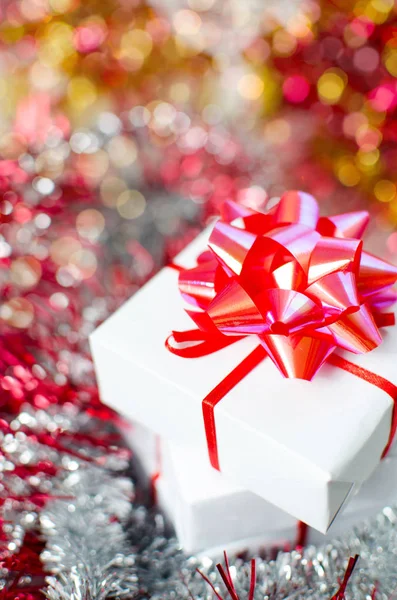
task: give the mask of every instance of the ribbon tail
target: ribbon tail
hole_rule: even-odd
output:
[[[378,387],[390,396],[393,402],[391,425],[388,441],[382,455],[382,459],[387,455],[393,442],[397,429],[397,386],[383,377],[365,369],[362,367],[345,359],[339,355],[334,353],[328,357],[327,362],[332,365],[342,369]]]
[[[220,471],[217,438],[214,409],[217,404],[243,379],[268,355],[265,350],[260,344],[203,399],[202,404],[202,409],[210,463],[216,470]]]

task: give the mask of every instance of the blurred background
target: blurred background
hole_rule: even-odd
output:
[[[378,233],[386,243],[389,258],[397,254],[397,194],[395,166],[397,159],[397,45],[396,6],[394,0],[228,0],[154,0],[149,4],[134,0],[3,0],[0,9],[0,153],[3,174],[17,166],[34,181],[32,194],[49,199],[58,183],[74,179],[97,194],[98,207],[81,215],[72,236],[99,236],[117,216],[119,226],[147,250],[149,263],[164,252],[153,240],[152,224],[171,246],[165,252],[174,253],[173,236],[181,240],[181,223],[201,226],[225,197],[233,196],[255,206],[293,186],[313,192],[322,204],[340,210],[370,206]]]

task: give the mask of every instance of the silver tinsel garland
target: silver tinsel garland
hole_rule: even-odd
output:
[[[131,481],[122,477],[112,478],[101,469],[89,467],[66,476],[62,487],[74,500],[59,500],[49,503],[39,517],[42,532],[48,541],[41,558],[48,571],[54,572],[54,576],[47,579],[48,585],[46,595],[49,600],[66,600],[74,598],[102,600],[109,598],[129,598],[137,593],[137,580],[134,567],[134,558],[128,545],[123,523],[131,511],[131,501],[132,487]]]
[[[80,464],[76,471],[67,475],[60,484],[63,493],[69,499],[50,502],[40,516],[41,533],[48,542],[41,558],[51,575],[47,580],[46,597],[50,600],[104,600],[108,598],[125,598],[161,600],[188,599],[212,599],[216,597],[208,584],[198,572],[198,569],[211,581],[222,598],[229,597],[213,559],[183,555],[174,536],[168,534],[162,516],[157,512],[131,502],[132,484],[124,475],[111,474],[104,469]],[[321,547],[310,546],[302,552],[279,553],[276,559],[256,558],[256,586],[254,600],[331,599],[337,590],[344,574],[349,557],[358,554],[360,559],[347,588],[346,599],[363,600],[389,600],[397,586],[397,509],[388,507],[374,519]],[[250,582],[250,556],[230,558],[231,574],[240,600],[248,598]]]

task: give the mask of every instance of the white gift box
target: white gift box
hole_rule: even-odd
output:
[[[245,491],[208,465],[206,461],[196,450],[173,443],[169,443],[137,424],[127,434],[128,441],[146,473],[147,484],[151,485],[155,474],[155,496],[158,504],[173,525],[180,544],[186,552],[196,553],[217,554],[225,549],[229,552],[238,551],[248,547],[252,549],[267,544],[281,545],[294,540],[296,533],[296,520],[292,517],[253,493]]]
[[[224,549],[229,553],[240,552],[248,548],[252,553],[258,548],[271,546],[276,548],[293,547],[297,539],[297,520],[256,495],[241,488],[210,467],[205,460],[196,450],[161,440],[147,429],[137,425],[127,435],[129,443],[139,458],[149,481],[154,473],[160,472],[160,477],[156,478],[156,494],[158,503],[174,526],[181,545],[186,552],[219,555]],[[326,536],[309,528],[306,542],[320,543],[344,532],[350,527],[375,514],[389,503],[397,502],[397,465],[396,446],[394,451],[379,467],[353,498],[330,528]]]
[[[221,471],[230,479],[322,532],[326,531],[351,493],[369,477],[377,465],[389,437],[393,401],[386,392],[352,374],[325,363],[312,382],[283,378],[268,358],[262,362],[228,393],[215,407],[217,442]],[[192,322],[184,310],[184,304],[178,289],[176,270],[166,267],[92,334],[91,343],[102,400],[124,415],[139,422],[166,438],[194,448],[205,458],[208,452],[202,413],[202,401],[259,343],[251,337],[243,339],[211,355],[193,359],[180,358],[168,351],[164,343],[171,331],[192,329]],[[397,326],[383,330],[383,342],[376,350],[364,355],[344,354],[348,360],[397,384]],[[185,267],[193,266],[198,255],[205,247],[208,236],[206,231],[176,258],[176,263]]]

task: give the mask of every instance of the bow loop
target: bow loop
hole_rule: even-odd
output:
[[[307,288],[306,293],[321,302],[325,315],[333,320],[342,313],[346,311],[350,311],[358,309],[360,304],[358,294],[355,275],[351,272],[337,271],[326,275],[316,281]]]
[[[336,347],[332,342],[323,337],[303,336],[305,335],[296,334],[292,336],[268,335],[260,338],[262,344],[273,362],[281,372],[284,377],[311,380],[317,371]],[[310,356],[310,360],[306,359]]]
[[[274,238],[267,236],[258,236],[255,242],[248,253],[244,262],[240,276],[241,284],[251,293],[256,293],[272,287],[276,287],[299,290],[306,283],[306,275],[298,260],[286,246]]]
[[[369,213],[366,211],[357,211],[336,215],[329,217],[323,217],[319,219],[317,229],[322,235],[331,237],[344,238],[352,238],[361,239],[369,222]]]
[[[222,333],[228,335],[244,334],[245,335],[262,333],[266,331],[267,325],[262,314],[249,294],[244,289],[237,280],[231,280],[227,286],[222,291],[212,302],[208,309],[208,314],[217,329]]]
[[[287,336],[304,329],[317,325],[322,324],[324,316],[321,305],[318,301],[311,299],[306,295],[296,291],[275,288],[267,290],[260,295],[256,300],[257,304],[261,307],[261,311],[265,318],[268,328],[269,333],[285,335]]]
[[[318,205],[314,197],[309,194],[299,191],[288,191],[282,195],[274,213],[275,223],[280,224],[289,224],[296,223],[304,225],[312,229],[315,229],[318,219],[319,213]]]
[[[243,265],[248,252],[253,245],[257,237],[256,235],[246,230],[240,229],[222,221],[218,221],[215,225],[210,237],[208,245],[214,254],[230,275],[240,275]]]
[[[397,278],[397,267],[367,252],[362,252],[358,277],[358,286],[362,295],[366,297],[394,285]]]
[[[201,262],[195,267],[191,269],[181,271],[179,274],[179,289],[184,299],[190,304],[203,309],[207,308],[209,304],[226,283],[228,279],[226,274],[215,258],[210,257],[210,260]]]
[[[372,314],[367,306],[363,304],[356,310],[350,311],[345,311],[338,320],[328,326],[334,338],[336,345],[341,348],[356,354],[366,353],[379,346],[382,340],[378,327]]]
[[[304,271],[307,272],[311,255],[321,237],[318,232],[300,223],[294,223],[288,226],[280,227],[271,231],[266,234],[266,238],[271,239],[278,243],[290,253],[291,253],[298,262]]]
[[[345,271],[349,270],[358,273],[362,248],[362,242],[359,240],[322,237],[316,245],[311,254],[309,263],[308,278],[310,284],[330,273]]]

